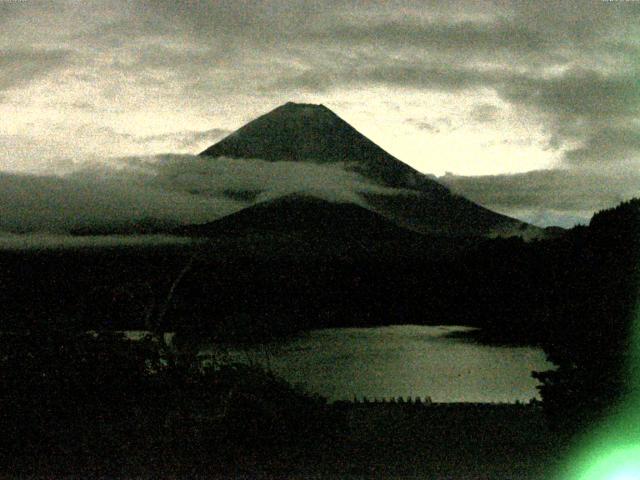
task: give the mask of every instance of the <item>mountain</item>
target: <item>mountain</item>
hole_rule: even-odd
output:
[[[267,201],[261,202],[215,221],[201,225],[186,226],[181,229],[185,233],[208,236],[221,234],[242,235],[258,231],[287,234],[294,233],[306,233],[317,237],[330,236],[338,237],[353,236],[363,240],[369,239],[378,240],[395,239],[401,237],[421,237],[414,232],[401,228],[380,215],[356,204],[332,202],[307,195],[293,194]]]
[[[386,217],[402,227],[422,233],[455,236],[503,236],[518,235],[526,238],[544,236],[544,230],[494,212],[450,192],[448,188],[397,159],[364,136],[324,105],[300,104],[289,102],[257,118],[205,150],[200,155],[213,158],[226,157],[237,159],[259,159],[270,161],[310,162],[319,163],[340,163],[347,169],[355,171],[376,184],[397,189],[397,194],[361,194],[369,209]]]
[[[213,157],[250,158],[272,161],[298,161],[322,163],[346,162],[355,170],[386,185],[401,188],[417,183],[437,189],[445,188],[435,182],[431,181],[409,166],[401,162],[361,134],[324,105],[300,104],[289,102],[250,122],[201,153],[201,155]]]
[[[199,225],[190,225],[178,228],[173,233],[185,236],[215,238],[228,255],[234,256],[229,250],[230,245],[235,246],[235,252],[254,255],[259,251],[261,257],[296,256],[369,256],[374,253],[378,256],[413,257],[424,256],[435,250],[441,253],[452,250],[457,246],[449,240],[433,238],[399,226],[380,214],[353,203],[333,202],[307,195],[292,194],[283,197],[261,202],[215,221]]]

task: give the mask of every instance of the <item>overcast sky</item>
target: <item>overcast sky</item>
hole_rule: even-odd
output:
[[[454,190],[493,209],[541,224],[569,225],[640,191],[640,1],[410,2],[260,1],[53,1],[15,0],[0,2],[0,170],[52,174],[66,172],[76,163],[115,157],[164,153],[196,153],[251,119],[287,101],[323,103],[385,149],[422,172],[435,174]]]

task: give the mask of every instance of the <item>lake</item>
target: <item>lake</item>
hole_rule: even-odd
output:
[[[541,349],[528,347],[496,347],[479,344],[464,339],[447,337],[451,333],[469,331],[468,327],[403,325],[372,328],[323,329],[309,332],[297,338],[263,348],[254,348],[241,351],[222,351],[218,348],[207,348],[200,353],[219,357],[223,360],[258,362],[268,367],[291,383],[303,385],[308,391],[320,394],[334,400],[359,398],[430,397],[435,402],[504,402],[525,401],[539,397],[536,389],[537,381],[531,377],[531,370],[546,370],[552,368]]]

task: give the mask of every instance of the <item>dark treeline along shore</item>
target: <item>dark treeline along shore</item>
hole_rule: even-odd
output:
[[[244,236],[236,230],[205,230],[207,236],[187,245],[74,248],[1,252],[3,327],[6,331],[40,328],[136,330],[148,328],[147,321],[162,313],[163,329],[183,335],[209,336],[213,339],[262,342],[309,328],[388,325],[392,324],[469,325],[483,329],[476,335],[489,342],[544,345],[555,330],[578,316],[583,323],[611,312],[618,318],[633,305],[636,272],[634,226],[637,200],[595,215],[589,226],[572,228],[558,238],[526,242],[516,237],[503,239],[429,238],[406,231],[402,236],[376,229],[368,217],[360,238],[322,226],[292,234],[279,231],[262,232],[257,243],[253,230]],[[319,211],[348,211],[359,207],[335,204],[327,208],[321,200],[307,202]],[[347,215],[339,220],[352,226],[360,219]],[[172,298],[166,302],[168,290],[172,289]]]

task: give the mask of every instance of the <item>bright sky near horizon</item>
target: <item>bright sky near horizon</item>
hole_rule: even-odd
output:
[[[390,1],[386,2],[238,1],[224,2],[28,0],[0,3],[0,160],[0,172],[61,173],[76,161],[164,153],[196,153],[252,119],[288,101],[322,103],[392,154],[422,172],[438,175],[450,188],[490,208],[540,224],[568,225],[640,192],[640,2],[616,1]]]

